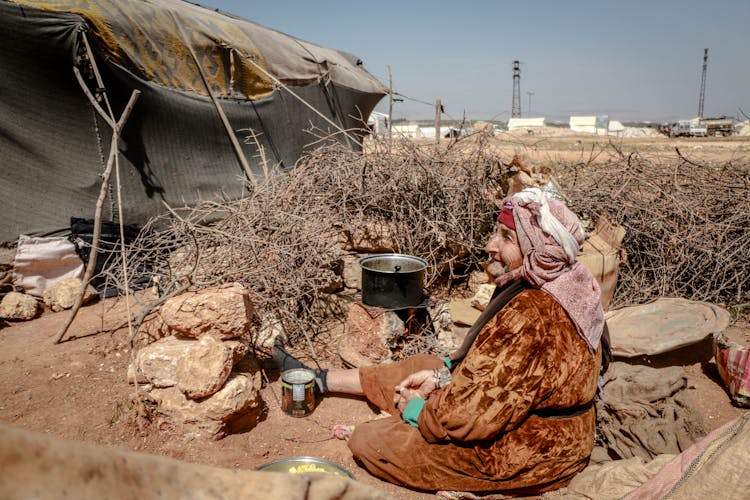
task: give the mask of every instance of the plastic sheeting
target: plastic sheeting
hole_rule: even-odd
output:
[[[12,3],[60,14],[75,14],[82,17],[108,60],[126,69],[139,78],[170,88],[208,96],[200,73],[189,52],[194,51],[203,66],[205,76],[214,94],[219,97],[258,99],[270,95],[274,88],[274,82],[269,74],[283,83],[298,86],[326,79],[350,87],[372,92],[382,92],[382,85],[364,70],[356,58],[336,50],[319,46],[254,23],[181,0],[160,0],[156,2],[109,0],[8,0]]]
[[[18,245],[14,261],[14,285],[30,295],[42,297],[45,290],[59,281],[69,278],[81,278],[84,270],[83,262],[76,252],[74,244],[65,237],[31,237],[22,234],[19,238]]]
[[[730,341],[722,334],[714,335],[714,353],[717,369],[722,380],[726,386],[733,401],[739,406],[750,407],[750,347],[742,346]]]

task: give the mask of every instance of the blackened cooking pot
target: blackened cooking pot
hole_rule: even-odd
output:
[[[424,298],[423,289],[424,275],[427,264],[425,260],[408,254],[377,254],[360,259],[359,263],[362,270],[362,302],[367,305],[393,309],[412,307],[421,304]]]

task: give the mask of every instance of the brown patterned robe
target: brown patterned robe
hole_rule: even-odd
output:
[[[498,491],[508,494],[531,494],[561,487],[586,466],[593,446],[596,413],[593,407],[581,415],[567,418],[538,417],[530,413],[540,409],[562,409],[585,404],[594,398],[602,353],[592,353],[562,307],[545,291],[530,289],[522,292],[508,303],[482,330],[466,356],[453,370],[451,383],[428,396],[415,428],[402,421],[392,401],[395,385],[415,371],[442,366],[442,361],[434,356],[419,355],[398,363],[360,368],[360,378],[367,400],[395,416],[358,424],[348,444],[354,455],[372,474],[390,482],[419,490]]]

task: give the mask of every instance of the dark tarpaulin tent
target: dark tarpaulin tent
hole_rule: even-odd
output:
[[[0,0],[0,214],[0,242],[14,241],[19,234],[42,235],[69,227],[71,217],[93,218],[112,137],[111,128],[97,112],[73,72],[76,65],[93,95],[106,94],[117,120],[134,89],[142,92],[121,132],[118,157],[122,190],[122,221],[139,224],[166,210],[164,204],[177,207],[193,205],[203,200],[237,199],[243,194],[243,156],[254,177],[262,177],[258,144],[262,147],[268,163],[290,169],[309,146],[321,136],[332,134],[358,148],[361,131],[372,109],[387,91],[353,56],[303,41],[233,16],[180,0],[138,1],[126,0]],[[104,219],[116,217],[116,199],[111,189],[102,214]],[[221,115],[223,111],[241,152],[236,151]],[[93,72],[98,67],[104,87],[98,87]]]

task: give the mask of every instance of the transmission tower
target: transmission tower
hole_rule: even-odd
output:
[[[707,69],[708,48],[704,48],[704,54],[703,61],[701,82],[699,98],[698,115],[699,118],[703,118],[704,106],[705,89]]]
[[[512,107],[511,118],[521,118],[521,107],[520,84],[520,63],[517,59],[513,63],[513,88]]]

